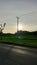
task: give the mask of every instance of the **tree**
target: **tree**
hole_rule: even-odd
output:
[[[0,37],[2,41],[2,33],[6,24],[5,22],[4,25],[0,24]]]
[[[6,24],[5,22],[4,25],[0,24],[0,33],[2,33],[2,31],[3,31]]]

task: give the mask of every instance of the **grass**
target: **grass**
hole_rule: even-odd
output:
[[[37,47],[37,36],[35,35],[29,35],[21,36],[20,40],[19,38],[16,38],[16,36],[4,36],[3,34],[2,38],[0,35],[0,42],[5,42],[17,44],[22,45],[30,46]]]

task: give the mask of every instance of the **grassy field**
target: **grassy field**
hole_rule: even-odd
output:
[[[12,36],[7,35],[9,36],[4,36],[3,34],[2,38],[0,35],[0,42],[5,42],[17,44],[29,46],[37,47],[37,36],[35,35],[29,35],[21,36],[21,38],[18,38],[15,36],[10,35]]]

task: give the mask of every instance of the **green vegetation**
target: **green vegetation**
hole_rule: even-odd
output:
[[[25,35],[20,37],[22,38],[17,38],[16,36],[12,35],[4,35],[0,36],[0,42],[4,42],[17,44],[30,46],[37,47],[37,35]]]

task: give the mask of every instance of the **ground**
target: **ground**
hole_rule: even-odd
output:
[[[12,45],[0,43],[0,65],[37,65],[37,48],[32,48],[20,46]]]
[[[4,35],[0,36],[0,42],[5,42],[6,44],[6,42],[14,44],[16,44],[19,45],[17,44],[27,46],[37,47],[37,35],[28,35],[20,36],[20,38],[15,37],[17,36],[9,35]]]

